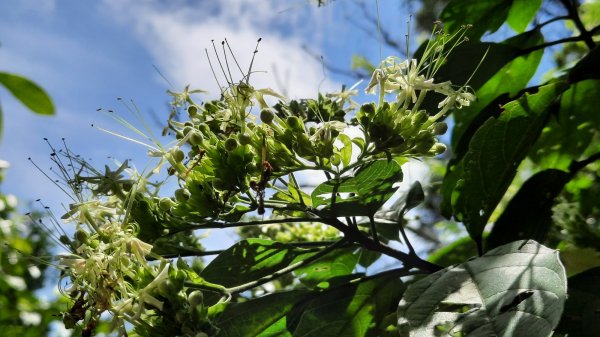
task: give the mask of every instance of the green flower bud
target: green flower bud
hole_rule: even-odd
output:
[[[246,126],[251,130],[253,130],[256,126],[257,125],[252,122],[248,122]]]
[[[426,154],[431,150],[434,145],[435,144],[433,139],[425,139],[418,142],[415,147],[415,152],[419,154]]]
[[[262,109],[260,114],[260,118],[263,123],[267,124],[271,124],[274,118],[274,116],[273,112],[268,109]]]
[[[242,134],[239,134],[238,137],[239,143],[242,145],[246,145],[250,144],[251,140],[251,136],[246,133]]]
[[[224,148],[225,146],[226,151],[230,152],[234,150],[238,147],[238,143],[236,139],[232,138],[228,138],[224,143]]]
[[[298,117],[294,116],[289,116],[286,120],[287,125],[293,130],[295,131],[304,132],[304,126],[302,122]]]
[[[446,145],[442,143],[437,143],[431,148],[430,152],[435,155],[439,155],[445,152],[446,150]]]
[[[419,111],[412,116],[412,124],[415,125],[420,125],[424,123],[428,120],[429,116],[427,114],[424,110],[420,110],[422,111]]]
[[[196,308],[197,306],[202,305],[203,301],[203,294],[200,290],[196,290],[192,292],[191,292],[188,297],[188,302],[192,308]]]
[[[183,161],[185,157],[185,155],[183,151],[178,149],[172,152],[172,157],[174,161],[179,163]]]
[[[81,229],[78,229],[75,233],[75,237],[78,242],[81,243],[86,243],[89,237],[89,233]]]
[[[190,105],[187,110],[190,117],[191,118],[195,117],[197,115],[198,111],[198,107],[194,105]]]
[[[194,131],[194,130],[193,126],[185,126],[182,131],[184,136],[193,131]]]
[[[175,191],[175,198],[177,201],[182,203],[185,202],[190,199],[191,195],[191,194],[188,190],[184,188],[180,188]]]
[[[434,127],[434,134],[437,135],[441,135],[445,134],[448,129],[448,125],[444,122],[438,122],[440,123],[436,123]]]
[[[202,134],[207,136],[208,135],[211,133],[210,127],[205,123],[202,123],[198,125],[198,128]]]
[[[195,131],[190,135],[189,142],[190,144],[194,146],[197,146],[201,144],[203,140],[202,134],[199,132]]]
[[[158,205],[159,203],[159,208],[165,211],[169,211],[174,204],[173,200],[170,198],[164,197],[160,199]]]
[[[71,240],[65,235],[61,235],[59,238],[60,243],[64,244],[65,245],[69,245],[71,244]]]
[[[190,121],[186,121],[184,124],[184,126],[194,127],[194,123]]]

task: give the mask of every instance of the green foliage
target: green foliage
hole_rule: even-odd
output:
[[[431,336],[447,334],[453,336],[549,336],[560,320],[566,295],[566,274],[556,251],[547,248],[534,241],[517,241],[489,251],[481,257],[443,270],[430,275],[409,286],[404,295],[398,309],[399,330],[401,336]]]
[[[596,293],[599,239],[600,208],[595,201],[600,189],[598,98],[598,52],[593,15],[578,16],[576,3],[520,0],[468,1],[451,0],[442,12],[446,32],[438,27],[410,60],[392,56],[373,66],[364,58],[354,57],[354,67],[372,74],[365,93],[377,95],[373,102],[355,103],[356,86],[333,93],[321,93],[314,99],[290,100],[270,89],[256,89],[249,84],[250,71],[236,84],[229,78],[220,99],[198,103],[187,86],[182,93],[171,92],[173,108],[187,111],[186,118],[169,118],[167,129],[175,138],[168,148],[153,140],[148,154],[159,162],[144,176],[123,165],[114,171],[99,172],[70,152],[60,152],[78,167],[60,169],[77,200],[63,218],[77,223],[70,254],[61,255],[59,263],[74,290],[69,293],[76,309],[64,321],[70,325],[93,326],[108,316],[118,334],[207,336],[396,336],[495,336],[550,336],[557,327],[561,334],[595,334],[590,313],[596,309],[596,297],[588,312],[581,309],[584,297]],[[440,187],[417,184],[398,197],[398,184],[405,178],[404,165],[411,159],[435,158],[447,149],[438,138],[451,129],[449,160]],[[539,82],[536,74],[546,48],[561,43],[580,43],[578,58]],[[567,40],[549,41],[543,26],[566,17],[544,18],[549,7],[563,6],[579,34]],[[219,230],[234,227],[242,239],[221,251],[205,252],[195,230]],[[468,235],[445,245],[423,218],[440,219],[440,213],[448,218],[446,229],[464,225]],[[426,261],[420,257],[407,231],[433,242],[435,251]],[[164,167],[178,187],[167,194],[149,180]],[[499,42],[479,41],[506,24],[516,35]],[[297,174],[319,175],[324,180],[311,190],[304,188]],[[563,314],[567,291],[567,275],[571,275],[570,298]],[[218,255],[205,266],[199,256]],[[384,268],[382,255],[395,262]],[[190,266],[183,256],[195,257]]]
[[[37,114],[44,115],[53,115],[55,111],[55,108],[50,98],[44,90],[32,81],[28,79],[18,75],[5,72],[0,72],[0,84],[4,86],[10,93],[32,111]],[[2,134],[2,110],[0,105],[0,138]]]

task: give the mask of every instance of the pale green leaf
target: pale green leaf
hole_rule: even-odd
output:
[[[398,307],[398,322],[401,337],[417,336],[506,337],[549,337],[560,320],[563,311],[567,288],[565,271],[558,256],[558,252],[530,240],[510,243],[490,251],[481,257],[456,266],[450,267],[430,275],[408,287]]]
[[[43,115],[52,115],[55,113],[55,109],[51,99],[44,90],[35,83],[21,76],[4,72],[0,72],[0,83],[28,108],[35,113]]]

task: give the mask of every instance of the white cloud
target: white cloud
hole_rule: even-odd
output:
[[[215,93],[219,91],[206,57],[205,49],[209,49],[209,55],[222,86],[225,82],[210,42],[214,39],[218,52],[222,51],[221,41],[227,38],[243,71],[247,71],[258,37],[262,39],[253,67],[252,85],[257,88],[269,87],[293,97],[314,97],[319,90],[339,90],[339,86],[326,79],[320,63],[309,56],[301,47],[306,44],[314,45],[313,36],[308,35],[323,23],[329,13],[316,11],[311,7],[299,3],[299,8],[289,7],[294,5],[282,6],[280,2],[274,1],[228,0],[216,2],[203,2],[195,6],[178,4],[175,9],[155,2],[146,3],[142,5],[138,2],[118,0],[105,0],[108,5],[125,24],[132,24],[139,38],[153,56],[158,67],[171,82],[179,89],[188,83],[194,88],[200,88]],[[240,80],[242,76],[230,57],[229,66],[235,82]],[[278,25],[285,25],[284,29],[273,29]],[[290,25],[300,21],[303,25]]]

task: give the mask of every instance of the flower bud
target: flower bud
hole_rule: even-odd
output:
[[[203,301],[203,294],[200,290],[196,290],[196,291],[191,292],[188,297],[188,302],[192,308],[196,308],[197,306],[202,305]]]
[[[224,146],[226,151],[230,152],[234,150],[238,147],[238,143],[236,139],[232,138],[228,138],[224,143]]]
[[[180,188],[175,191],[175,199],[179,202],[185,202],[190,199],[191,195],[191,194],[188,190],[184,188]]]
[[[289,116],[286,120],[286,122],[291,129],[295,131],[304,132],[304,126],[302,122],[298,117],[294,116]]]
[[[191,145],[196,146],[197,146],[201,144],[203,140],[202,134],[200,132],[194,131],[190,136],[189,141]]]
[[[242,145],[246,145],[250,144],[251,140],[251,136],[246,133],[242,134],[239,134],[238,137],[239,143]]]
[[[203,135],[208,136],[211,132],[210,128],[206,123],[202,123],[198,125],[198,128]]]
[[[185,155],[183,151],[179,149],[176,150],[172,152],[172,157],[175,162],[179,163],[183,161],[185,157]]]
[[[267,124],[271,124],[274,118],[274,116],[273,112],[268,109],[262,109],[260,114],[260,118],[263,123]]]
[[[439,122],[441,123],[436,123],[434,127],[434,134],[437,135],[441,135],[445,134],[448,129],[448,125],[444,122]]]
[[[190,118],[192,118],[196,116],[198,112],[198,107],[194,105],[190,105],[187,110],[188,113]]]
[[[159,200],[159,208],[165,211],[169,211],[172,206],[174,206],[174,203],[172,199],[170,198],[164,197]]]
[[[438,155],[444,153],[446,150],[446,145],[442,143],[437,143],[431,148],[430,152],[435,155]]]
[[[415,125],[420,125],[427,121],[429,117],[425,111],[423,110],[421,110],[414,114],[412,118],[412,124]]]
[[[182,131],[184,136],[193,131],[194,131],[194,130],[193,126],[185,126]]]
[[[86,243],[90,234],[81,229],[78,229],[75,233],[75,237],[78,242],[81,243]]]

